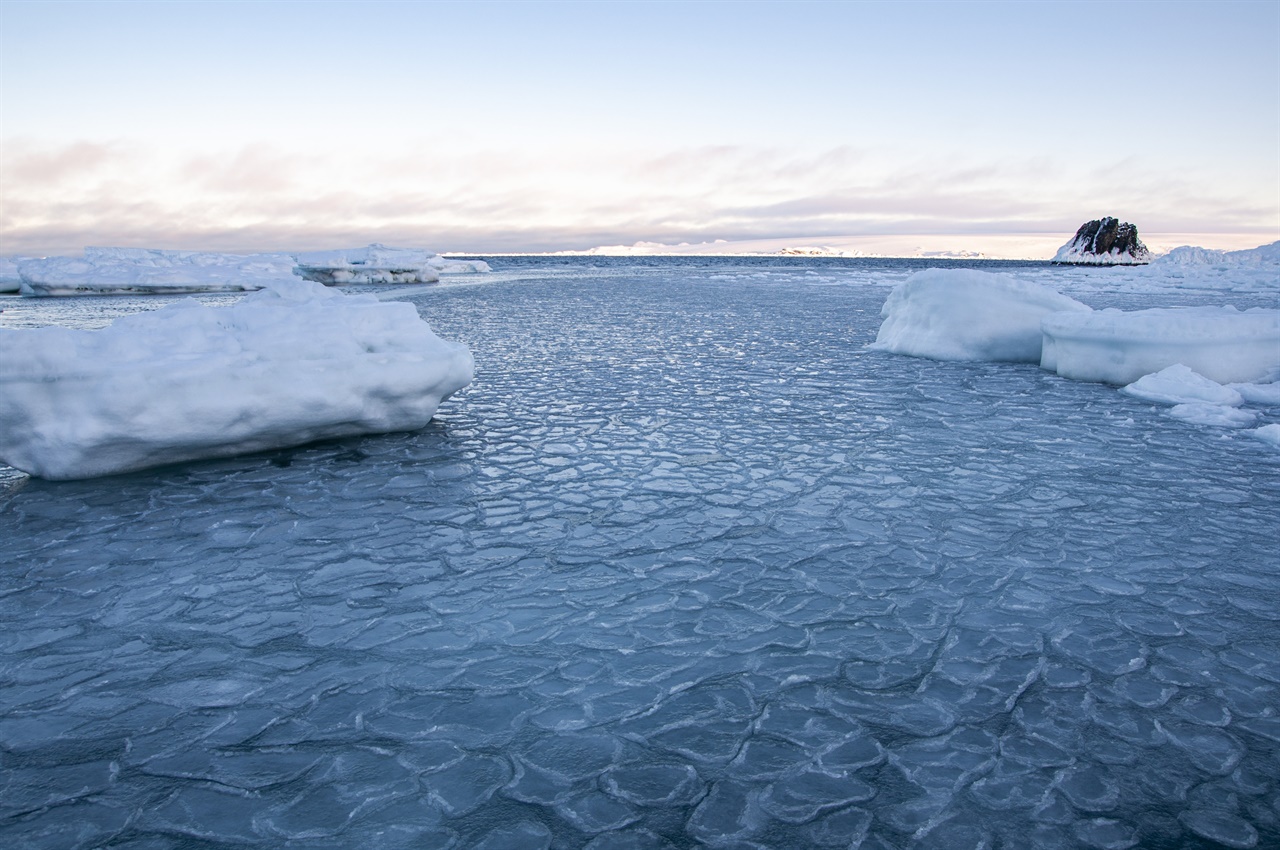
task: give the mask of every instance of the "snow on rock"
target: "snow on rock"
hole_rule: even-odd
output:
[[[1126,222],[1120,222],[1112,216],[1084,223],[1072,239],[1060,248],[1053,259],[1053,263],[1097,265],[1135,265],[1148,263],[1152,255],[1139,238],[1136,226]]]
[[[20,292],[25,296],[49,296],[119,294],[178,294],[204,292],[233,292],[258,290],[271,283],[294,279],[292,257],[282,254],[242,255],[150,249],[88,247],[83,258],[57,257],[20,261],[17,266],[21,279]]]
[[[1047,287],[1005,275],[965,269],[930,269],[915,273],[891,292],[882,309],[883,323],[871,348],[939,360],[976,360],[1041,362],[1041,319],[1062,310],[1069,315],[1089,315],[1090,308]]]
[[[310,252],[296,254],[297,273],[304,278],[327,284],[369,284],[382,283],[395,284],[430,283],[438,281],[441,274],[489,272],[489,266],[484,261],[447,259],[427,250],[394,248],[375,243],[363,248]]]
[[[1145,400],[1168,404],[1201,403],[1233,407],[1238,407],[1244,403],[1244,397],[1237,391],[1210,380],[1181,364],[1176,364],[1158,372],[1146,375],[1121,389],[1123,393]]]
[[[51,479],[87,478],[165,464],[297,445],[320,439],[422,428],[443,400],[472,381],[474,360],[466,346],[441,340],[409,304],[343,294],[312,282],[292,278],[276,282],[228,307],[207,307],[188,299],[154,311],[127,316],[98,331],[53,327],[0,331],[0,460],[27,473]]]
[[[1244,311],[1229,307],[1159,308],[1128,312],[1110,309],[1086,313],[1057,313],[1046,317],[1041,325],[1044,339],[1041,366],[1066,378],[1122,385],[1133,383],[1142,377],[1179,363],[1218,383],[1250,383],[1268,379],[1280,365],[1280,310],[1255,308]]]

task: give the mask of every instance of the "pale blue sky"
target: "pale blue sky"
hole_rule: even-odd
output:
[[[909,232],[978,233],[1072,231],[1085,218],[1115,213],[1150,231],[1257,233],[1259,243],[1280,237],[1280,2],[780,3],[71,2],[0,0],[0,134],[3,138],[3,253],[61,251],[101,243],[240,249],[325,246],[374,238],[446,250],[578,248],[607,243]]]

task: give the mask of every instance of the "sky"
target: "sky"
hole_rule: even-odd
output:
[[[1056,247],[1088,219],[1114,214],[1149,234],[1185,235],[1208,247],[1248,247],[1280,239],[1280,0],[1197,2],[527,2],[265,2],[0,0],[0,254],[76,254],[87,244],[232,251],[304,250],[381,243],[456,252],[550,251],[647,242],[814,244],[903,239],[945,250],[981,249],[1029,236]]]

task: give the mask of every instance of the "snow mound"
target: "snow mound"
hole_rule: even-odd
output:
[[[1242,405],[1245,399],[1239,392],[1210,380],[1181,364],[1176,364],[1156,373],[1149,374],[1122,388],[1121,392],[1145,400],[1174,405],[1189,403],[1202,403],[1234,407]]]
[[[1280,424],[1273,423],[1252,430],[1246,433],[1252,436],[1264,441],[1277,448],[1280,449]]]
[[[226,307],[207,307],[188,299],[154,311],[123,317],[107,328],[93,331],[52,327],[0,331],[0,460],[30,474],[53,479],[88,478],[170,463],[298,445],[319,439],[422,428],[443,400],[472,381],[474,360],[466,346],[441,340],[408,303],[379,301],[372,296],[349,296],[291,276]]]
[[[1208,249],[1196,246],[1178,246],[1167,253],[1152,260],[1151,265],[1156,266],[1189,266],[1219,264],[1225,262],[1225,252],[1213,249]]]
[[[394,248],[375,243],[363,248],[310,252],[296,254],[297,273],[306,279],[328,284],[404,284],[437,282],[441,274],[489,272],[489,266],[482,261],[450,260],[427,250]]]
[[[1173,249],[1152,261],[1152,266],[1197,266],[1254,267],[1274,265],[1280,265],[1280,241],[1254,248],[1229,252],[1195,246],[1181,246]]]
[[[915,273],[891,292],[882,309],[883,321],[872,349],[942,360],[1041,362],[1041,319],[1057,311],[1088,315],[1090,308],[1047,287],[1000,274],[960,269],[930,269]]]
[[[17,266],[21,279],[20,293],[26,296],[48,296],[126,294],[181,294],[203,292],[237,292],[258,290],[272,283],[293,279],[293,258],[283,254],[242,255],[150,249],[88,247],[83,258],[58,257],[20,261]]]
[[[1179,363],[1218,383],[1249,383],[1264,380],[1280,366],[1280,310],[1256,308],[1241,312],[1233,307],[1198,307],[1194,308],[1158,308],[1129,312],[1108,309],[1087,313],[1057,313],[1046,317],[1041,325],[1044,337],[1041,367],[1070,379],[1125,385]]]

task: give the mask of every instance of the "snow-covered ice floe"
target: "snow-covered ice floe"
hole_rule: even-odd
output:
[[[446,398],[472,381],[474,363],[468,347],[440,339],[408,303],[380,301],[371,295],[348,296],[313,282],[293,278],[276,282],[228,307],[207,307],[189,299],[149,312],[127,316],[98,331],[57,328],[0,330],[0,460],[20,470],[49,479],[88,478],[176,462],[292,446],[320,439],[423,428]]]
[[[1125,394],[1171,407],[1168,415],[1195,425],[1241,429],[1256,424],[1259,412],[1241,406],[1280,407],[1280,310],[1255,308],[1244,311],[1231,307],[1160,308],[1126,312],[1112,309],[1095,311],[1046,287],[982,271],[933,269],[916,273],[893,290],[881,310],[885,319],[871,348],[939,360],[1030,361],[1065,378],[1124,386]],[[1265,425],[1249,433],[1274,444],[1280,436],[1280,426]]]
[[[181,294],[205,292],[237,292],[258,290],[274,282],[294,280],[294,258],[285,254],[265,254],[243,255],[150,249],[88,247],[83,258],[57,257],[19,261],[20,293],[26,296],[105,295],[118,294]]]
[[[1128,312],[1110,309],[1087,313],[1060,313],[1046,317],[1042,324],[1044,341],[1041,367],[1067,378],[1124,385],[1179,363],[1219,383],[1261,381],[1280,365],[1280,310],[1256,308],[1241,312],[1233,307],[1197,307],[1193,308],[1158,308]]]
[[[18,269],[18,258],[0,257],[0,293],[15,293],[19,292],[21,281]]]
[[[883,323],[871,348],[939,360],[1041,362],[1041,320],[1046,316],[1064,310],[1069,315],[1087,315],[1091,308],[1050,288],[1002,274],[962,269],[929,269],[915,273],[891,292],[882,309]]]
[[[297,265],[297,273],[307,279],[331,285],[340,284],[370,284],[379,283],[396,284],[429,283],[438,281],[441,274],[486,272],[490,270],[484,261],[450,260],[427,250],[392,248],[377,243],[361,248],[301,253],[294,255]]]

